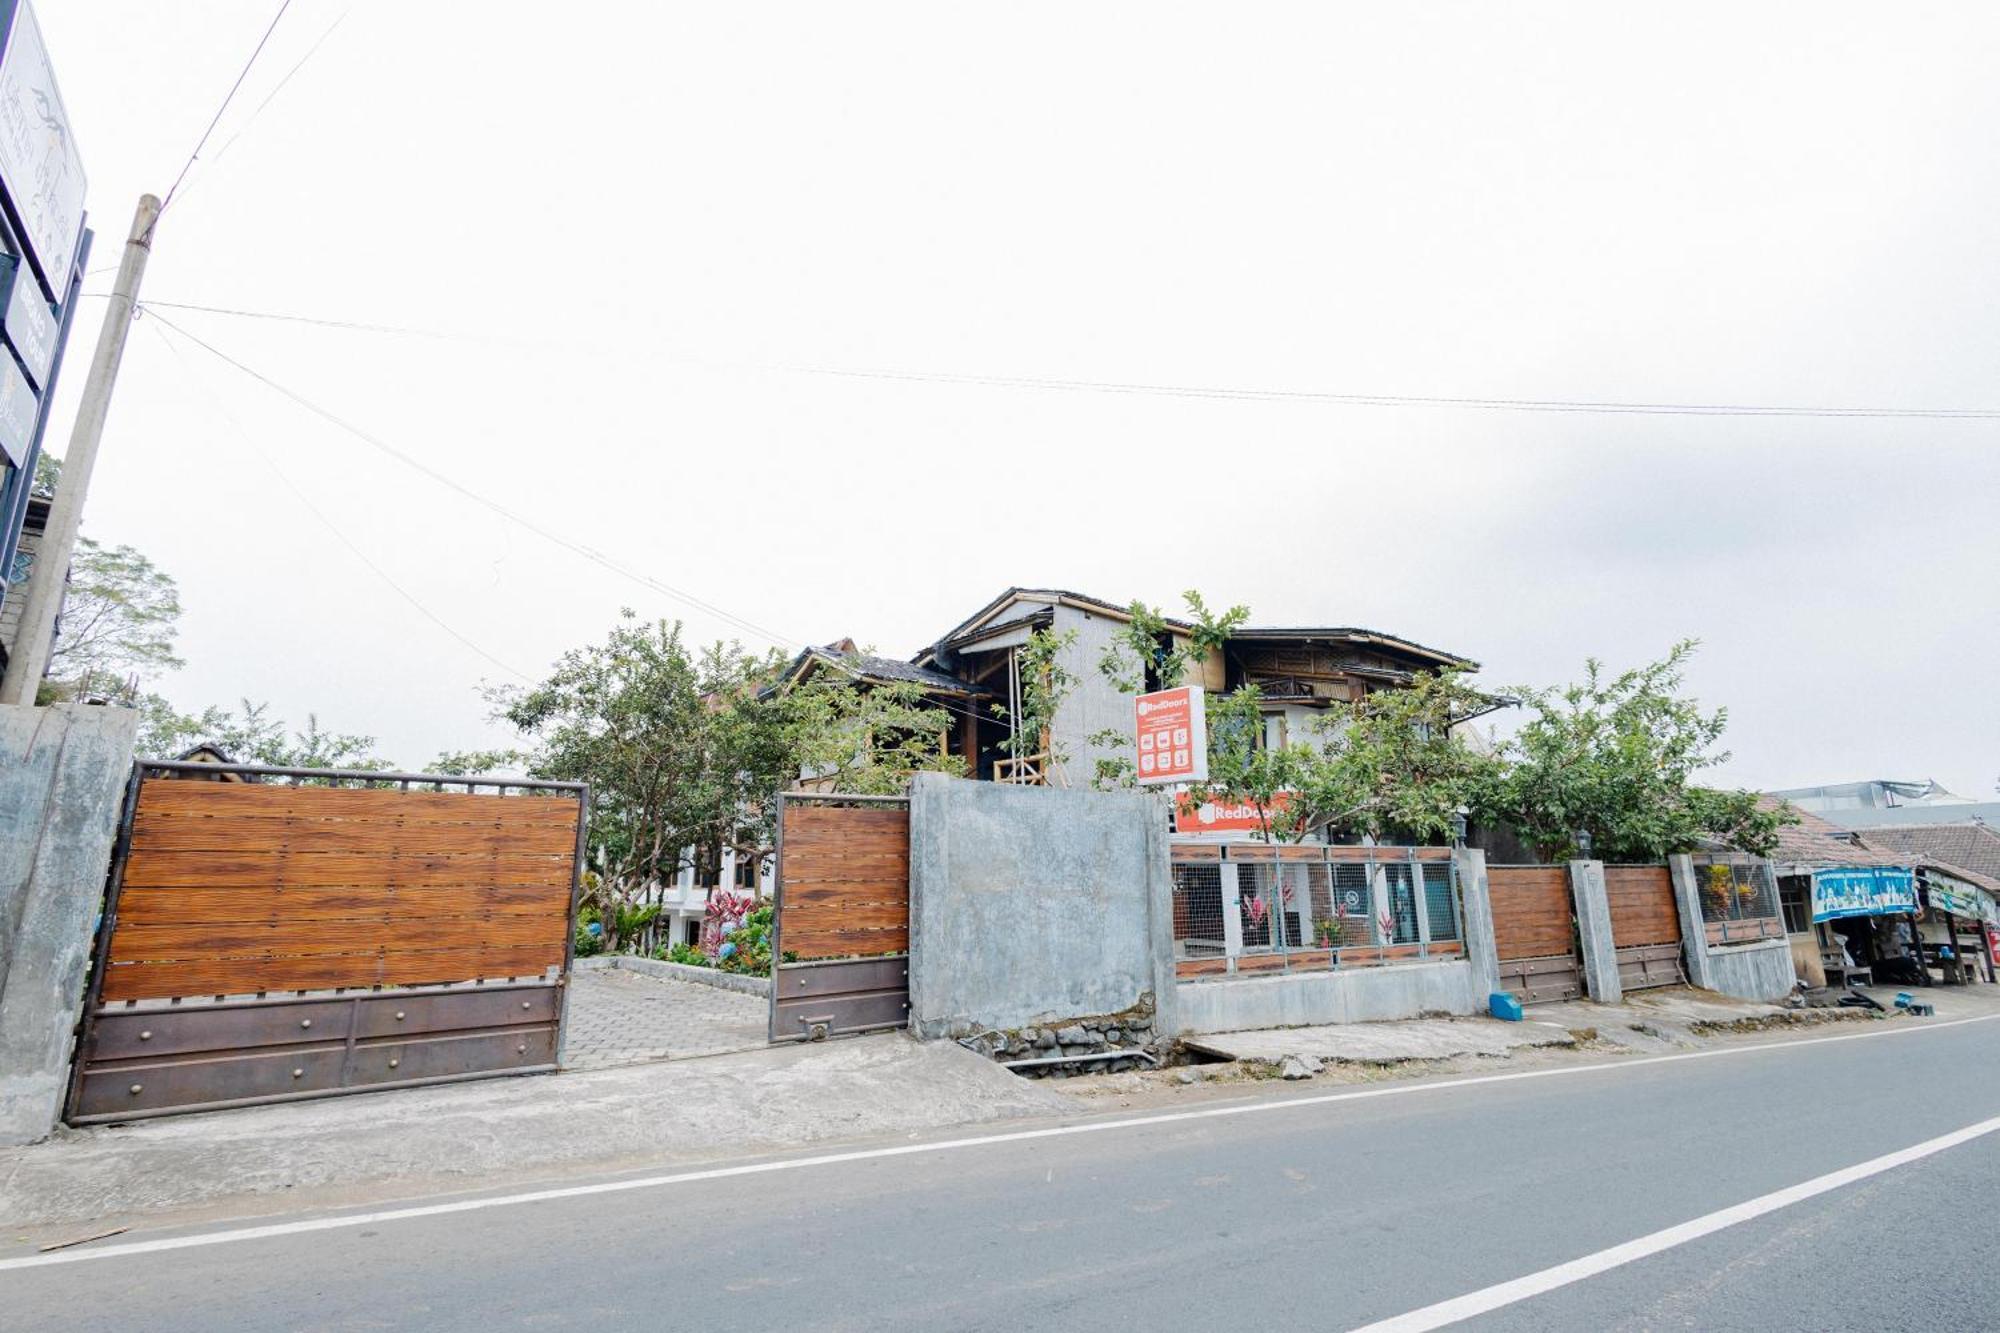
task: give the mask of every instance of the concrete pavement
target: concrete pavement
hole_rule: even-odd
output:
[[[75,1229],[165,1212],[226,1209],[231,1215],[479,1187],[649,1162],[698,1162],[878,1133],[902,1133],[1073,1109],[1071,1101],[952,1044],[923,1045],[897,1033],[863,1038],[589,1072],[517,1077],[159,1119],[65,1133],[42,1144],[0,1151],[0,1226]]]
[[[580,966],[571,974],[563,1065],[570,1070],[602,1069],[649,1061],[756,1049],[768,1044],[768,998],[696,983],[648,976],[621,968]]]
[[[511,1327],[910,1328],[1352,1327],[1515,1278],[1992,1117],[2000,1105],[2000,1021],[1862,1023],[1818,1036],[1487,1077],[1330,1091],[1305,1088],[1133,1118],[1096,1118],[932,1145],[919,1136],[630,1188],[247,1239],[165,1253],[112,1253],[73,1265],[0,1272],[21,1328]],[[1494,1313],[1493,1326],[1596,1329],[1620,1322],[1712,1328],[1975,1326],[2000,1300],[1980,1246],[2000,1162],[1992,1137]]]

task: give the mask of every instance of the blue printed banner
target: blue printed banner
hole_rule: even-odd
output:
[[[1816,922],[1840,918],[1911,913],[1917,909],[1914,873],[1907,869],[1844,868],[1814,871],[1812,885],[1812,919]]]

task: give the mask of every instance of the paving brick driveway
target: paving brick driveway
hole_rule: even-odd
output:
[[[565,1049],[565,1068],[584,1070],[763,1047],[767,1042],[768,1002],[764,998],[695,983],[644,976],[626,970],[605,968],[572,972]]]

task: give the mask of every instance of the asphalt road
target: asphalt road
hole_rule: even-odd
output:
[[[1047,1137],[994,1141],[988,1131],[955,1146],[829,1161],[822,1152],[770,1170],[153,1252],[117,1252],[55,1267],[0,1269],[0,1325],[8,1329],[605,1329],[1357,1327],[1510,1281],[2000,1116],[2000,1021],[1924,1028],[1900,1019],[1867,1039],[1784,1043],[1768,1050],[1456,1085],[1398,1085],[1387,1096],[1274,1086],[1239,1104]],[[1984,1328],[2000,1323],[2000,1134],[1989,1134],[1476,1317],[1466,1327],[1561,1329]]]

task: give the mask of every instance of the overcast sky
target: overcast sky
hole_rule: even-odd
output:
[[[1706,641],[1691,683],[1732,715],[1730,779],[1753,786],[1928,775],[1978,797],[2000,777],[2000,421],[1563,414],[967,384],[965,376],[1350,395],[2000,409],[2000,281],[1992,241],[2000,200],[2000,12],[1988,4],[1022,5],[573,5],[296,0],[159,229],[148,298],[431,330],[432,338],[166,310],[187,331],[468,490],[788,640],[855,639],[908,655],[1012,583],[1171,603],[1189,585],[1271,623],[1368,625],[1478,658],[1491,684],[1566,680],[1589,654],[1632,665],[1690,634]],[[755,642],[739,628],[588,562],[319,418],[145,318],[134,335],[85,521],[89,536],[142,548],[181,582],[185,668],[160,685],[184,709],[244,697],[378,738],[399,763],[505,739],[475,692],[604,633],[622,605]],[[38,7],[88,172],[99,269],[113,265],[138,193],[167,190],[276,4],[40,0]],[[51,439],[63,445],[102,303],[86,302]]]

